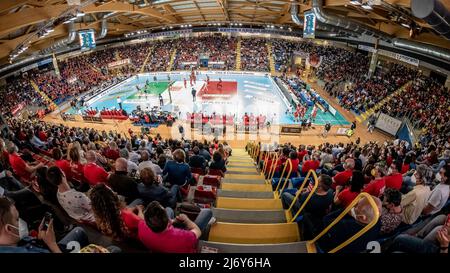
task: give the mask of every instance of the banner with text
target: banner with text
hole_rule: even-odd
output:
[[[380,113],[380,114],[376,122],[375,127],[381,130],[394,136],[396,135],[402,124],[402,121],[399,120],[383,113]]]

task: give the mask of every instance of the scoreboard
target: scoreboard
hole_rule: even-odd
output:
[[[304,21],[303,38],[315,38],[316,22],[316,17],[314,13],[315,12],[309,11],[304,13]]]
[[[93,30],[83,30],[78,32],[81,50],[88,50],[96,47],[95,36],[95,31]]]

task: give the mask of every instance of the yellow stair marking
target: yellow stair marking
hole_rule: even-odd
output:
[[[255,174],[235,174],[229,173],[231,174],[226,174],[225,176],[226,180],[227,178],[232,179],[237,179],[248,180],[261,179],[262,177],[261,175]]]
[[[238,41],[236,47],[236,71],[241,71],[241,39],[239,36]]]
[[[275,67],[275,63],[274,58],[272,52],[272,46],[271,42],[267,42],[266,46],[267,46],[268,55],[269,61],[270,72],[273,76],[276,72]]]
[[[395,96],[405,91],[407,86],[411,85],[411,81],[401,87],[391,94],[384,98],[380,101],[372,108],[363,113],[360,114],[361,119],[357,116],[355,117],[358,122],[361,122],[367,119],[368,117],[369,116],[373,114],[379,109],[392,99]]]
[[[228,171],[245,172],[255,172],[256,170],[256,168],[255,167],[241,168],[230,166],[232,167],[228,167],[227,170]]]
[[[227,183],[225,182],[221,184],[221,189],[223,190],[236,191],[241,191],[246,192],[244,191],[251,192],[272,192],[272,188],[271,185],[263,184],[251,184],[231,183]]]
[[[98,68],[89,63],[88,64],[88,65],[91,69],[100,73],[101,73],[101,69]]]
[[[54,109],[51,110],[55,110],[57,107],[56,103],[53,102],[47,95],[47,94],[40,90],[36,83],[32,80],[30,80],[30,83],[35,91],[41,96],[43,100],[47,102],[50,106],[50,107]]]
[[[237,209],[260,210],[279,210],[283,209],[282,204],[280,199],[255,199],[222,197],[217,197],[216,208]]]
[[[272,244],[281,243],[296,242],[300,240],[298,227],[297,223],[286,223],[264,224],[251,224],[229,223],[218,222],[212,226],[209,235],[209,241],[242,244]]]
[[[140,73],[143,73],[144,71],[144,69],[153,51],[153,47],[149,47],[147,56],[146,57],[140,69]]]
[[[171,56],[168,67],[167,68],[167,72],[170,72],[172,70],[172,66],[173,66],[176,55],[177,50],[175,49],[177,48],[174,48],[172,53]]]

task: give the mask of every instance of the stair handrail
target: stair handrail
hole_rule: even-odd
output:
[[[278,198],[280,198],[281,194],[278,194],[279,189],[282,182],[283,177],[286,171],[286,169],[289,163],[289,165],[290,169],[286,178],[285,177],[285,182],[282,184],[285,184],[288,179],[289,179],[292,172],[292,162],[290,158],[285,162],[285,164],[283,170],[280,176],[280,181],[279,181],[275,190],[275,192]],[[273,179],[269,180],[272,181],[272,180]]]
[[[318,186],[318,178],[316,172],[313,170],[309,170],[306,176],[304,181],[296,193],[296,194],[287,211],[290,212],[294,206],[295,202],[297,201],[303,190],[305,186],[305,185],[309,184],[309,177],[312,175],[314,181],[314,185],[312,189],[309,193],[307,197],[299,209],[296,213],[289,221],[291,223],[295,221],[295,220],[300,214],[314,194]]]
[[[276,166],[279,158],[279,156],[277,152],[276,153],[275,151],[273,160],[272,162],[272,166],[271,164],[268,177],[269,178],[265,181],[269,184],[271,184],[271,182],[274,176],[276,170]]]
[[[260,147],[259,149],[260,145],[259,143],[255,145],[255,148],[252,155],[252,159],[256,162],[256,161],[258,154],[258,153],[260,149]]]
[[[345,216],[352,208],[356,206],[359,201],[364,198],[368,200],[370,205],[374,211],[375,216],[370,223],[368,223],[365,227],[360,230],[354,235],[336,247],[329,251],[329,253],[335,253],[351,243],[360,237],[374,226],[375,226],[378,221],[380,214],[378,207],[371,195],[364,192],[359,194],[341,214],[331,223],[319,234],[313,239],[307,242],[310,245],[314,244]]]
[[[267,153],[264,159],[262,171],[262,172],[265,176],[266,169],[267,171],[267,166],[268,162],[271,157],[273,153],[269,151],[267,151]]]

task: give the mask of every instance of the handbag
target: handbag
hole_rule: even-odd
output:
[[[198,206],[192,203],[186,202],[182,202],[177,208],[177,214],[186,214],[190,220],[195,221],[201,210]]]

